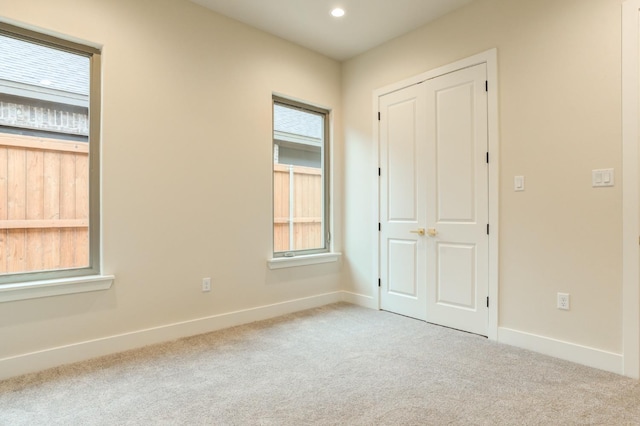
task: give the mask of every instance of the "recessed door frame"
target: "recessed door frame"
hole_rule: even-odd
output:
[[[379,98],[384,95],[427,80],[462,69],[484,63],[487,67],[488,95],[488,131],[489,161],[489,222],[490,226],[489,243],[489,271],[488,282],[489,298],[488,339],[497,340],[498,334],[498,298],[499,258],[498,254],[499,232],[498,208],[499,204],[499,169],[498,102],[497,55],[497,49],[491,49],[478,54],[432,70],[373,91],[373,110],[372,117],[375,117],[373,127],[374,143],[374,171],[380,166],[379,127],[377,118],[378,112]],[[375,277],[380,277],[380,258],[379,233],[376,228],[374,241],[373,260]],[[380,215],[380,182],[376,172],[374,173],[377,192],[375,200],[376,204],[374,210],[374,223],[378,222]],[[380,290],[376,279],[374,292],[374,305],[380,308]]]
[[[622,6],[622,167],[622,222],[623,226],[622,241],[622,262],[623,266],[622,301],[623,375],[640,379],[640,252],[639,237],[640,233],[639,172],[640,164],[639,153],[640,73],[640,0],[627,0]]]

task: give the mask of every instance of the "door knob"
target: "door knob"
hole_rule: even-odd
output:
[[[425,234],[425,229],[423,228],[419,228],[416,230],[412,230],[408,232],[413,233],[420,235],[420,236],[424,236]]]
[[[431,237],[435,237],[437,234],[437,230],[434,228],[429,228],[427,231],[427,235]]]

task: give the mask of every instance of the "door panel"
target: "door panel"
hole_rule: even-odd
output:
[[[380,97],[379,104],[382,117],[380,124],[380,163],[381,167],[380,194],[380,250],[381,308],[387,310],[420,319],[426,319],[426,263],[424,259],[426,255],[426,244],[423,237],[410,231],[416,231],[424,221],[426,209],[426,198],[417,196],[426,191],[424,165],[418,160],[424,156],[426,129],[423,117],[426,112],[426,98],[423,87],[414,86]]]
[[[388,260],[389,267],[388,280],[388,292],[397,295],[415,298],[418,296],[417,289],[417,241],[412,241],[391,239],[387,242],[389,246],[388,251],[389,255]]]
[[[476,256],[475,245],[463,244],[437,243],[437,249],[438,278],[437,289],[437,303],[441,305],[447,305],[460,308],[472,309],[476,308],[475,286]]]
[[[473,99],[473,82],[464,81],[463,83],[435,91],[435,138],[437,158],[436,173],[437,191],[438,221],[457,222],[474,222],[476,205],[475,200],[475,189],[474,185],[476,176],[475,151],[473,130],[474,111],[472,103]]]
[[[387,165],[385,169],[388,174],[388,201],[386,205],[388,212],[388,219],[392,221],[417,221],[416,198],[418,179],[415,159],[417,155],[418,143],[415,134],[419,131],[416,127],[418,118],[416,109],[418,101],[411,95],[406,99],[401,99],[390,104],[386,112],[388,118],[387,122],[388,126],[387,133],[388,137],[392,139],[393,144],[386,146]]]
[[[487,121],[486,66],[482,64],[436,78],[425,83],[427,91],[427,143],[436,154],[434,163],[429,166],[427,198],[427,227],[436,229],[436,235],[430,238],[427,247],[427,321],[483,335],[487,335],[488,319],[486,300],[488,293],[488,166],[486,162],[486,153],[488,148]]]

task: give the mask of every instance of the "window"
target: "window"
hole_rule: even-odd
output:
[[[274,96],[273,109],[273,225],[274,257],[292,257],[297,255],[323,253],[329,250],[330,235],[329,230],[328,151],[329,147],[328,116],[329,111]]]
[[[96,275],[100,273],[99,206],[100,150],[100,53],[98,49],[6,24],[0,24],[0,284],[19,283]]]

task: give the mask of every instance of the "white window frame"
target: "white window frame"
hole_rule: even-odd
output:
[[[25,41],[68,51],[88,57],[90,62],[89,135],[89,261],[88,267],[0,275],[0,302],[4,302],[42,297],[107,289],[111,287],[114,277],[102,274],[101,231],[101,207],[100,202],[101,176],[100,147],[101,125],[101,50],[98,46],[66,39],[56,35],[48,34],[46,30],[38,31],[25,28],[3,20],[0,24],[0,34],[21,39]]]
[[[276,269],[333,262],[339,260],[340,254],[332,252],[331,214],[331,193],[330,189],[331,163],[331,110],[277,95],[272,95],[273,108],[277,104],[322,115],[324,120],[324,133],[321,158],[322,164],[323,211],[322,228],[324,247],[315,249],[297,250],[282,252],[276,252],[273,234],[274,215],[273,202],[275,193],[273,187],[273,166],[272,169],[272,207],[271,212],[272,242],[271,246],[272,258],[268,260],[269,269]],[[272,156],[276,141],[275,136],[272,128]],[[275,112],[272,117],[275,121]],[[273,163],[273,156],[270,161]]]

